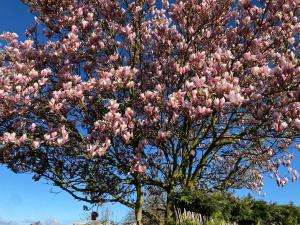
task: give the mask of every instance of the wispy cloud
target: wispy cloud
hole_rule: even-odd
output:
[[[19,224],[15,221],[7,220],[0,217],[0,225],[17,225]]]
[[[55,218],[48,218],[50,219],[46,219],[43,224],[44,225],[63,225],[63,224],[59,219]]]
[[[73,224],[68,222],[63,222],[57,218],[49,218],[42,221],[34,221],[30,220],[16,221],[5,219],[0,217],[0,225],[66,225]]]

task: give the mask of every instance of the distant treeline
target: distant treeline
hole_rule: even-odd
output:
[[[218,192],[213,193],[209,193],[201,191],[183,191],[181,192],[176,192],[172,197],[172,201],[174,205],[174,208],[184,209],[192,212],[198,213],[208,218],[219,219],[229,222],[234,222],[241,225],[295,225],[300,224],[300,208],[291,203],[287,205],[281,205],[260,200],[256,200],[249,196],[242,198],[235,197],[231,194],[226,194]]]

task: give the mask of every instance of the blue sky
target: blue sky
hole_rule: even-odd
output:
[[[82,209],[83,203],[75,201],[70,196],[63,192],[57,194],[51,193],[51,186],[44,181],[34,182],[29,174],[18,175],[14,174],[3,166],[0,166],[0,225],[29,225],[31,222],[40,220],[45,225],[67,225],[72,224],[72,222],[84,220],[86,216]],[[12,31],[18,33],[23,40],[23,34],[26,28],[33,23],[33,17],[25,6],[18,0],[0,0],[1,4],[0,11],[0,34],[4,31]],[[273,180],[267,180],[266,185],[263,191],[267,195],[254,197],[259,198],[269,201],[281,203],[286,203],[293,202],[300,207],[300,181],[294,183],[290,183],[284,188],[278,188]],[[128,209],[119,205],[108,206],[113,212],[115,218],[119,219],[126,215]],[[294,162],[295,168],[300,169],[300,160],[298,157]],[[239,191],[237,195],[244,195],[248,193],[247,191]],[[59,191],[57,189],[53,191]]]

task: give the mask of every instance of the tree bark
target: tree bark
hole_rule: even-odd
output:
[[[172,203],[170,199],[170,195],[172,192],[172,191],[168,193],[167,196],[166,208],[165,215],[165,224],[169,224],[167,223],[170,222],[172,220],[173,212],[173,207]]]
[[[136,221],[136,225],[142,225],[142,212],[143,196],[142,187],[140,184],[136,186],[137,191],[137,195],[135,207],[135,213]]]

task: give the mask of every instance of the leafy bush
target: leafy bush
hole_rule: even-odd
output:
[[[194,221],[189,219],[185,219],[182,223],[179,224],[182,225],[200,225],[198,223]]]
[[[180,209],[175,209],[176,213],[176,217],[175,222],[167,225],[175,225],[173,224],[180,225],[237,225],[235,224],[227,223],[223,218],[222,214],[218,213],[217,215],[217,213],[213,215],[213,218],[209,218],[209,219],[205,217],[200,214],[192,212],[185,210],[182,213]]]
[[[264,201],[258,201],[249,196],[244,198],[239,198],[235,197],[231,194],[226,194],[219,192],[210,193],[201,191],[181,191],[173,194],[171,198],[174,206],[182,210],[185,209],[192,212],[198,213],[207,218],[213,219],[214,225],[219,221],[236,222],[237,224],[248,225],[260,225],[264,224],[285,225],[293,225],[300,224],[300,208],[292,204],[284,205],[279,205],[274,203],[270,204]]]

